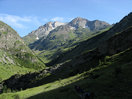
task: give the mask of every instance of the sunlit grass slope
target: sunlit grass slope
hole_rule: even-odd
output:
[[[35,70],[36,69],[27,68],[20,66],[22,67],[18,66],[11,65],[7,64],[9,65],[4,64],[0,64],[0,80],[4,80],[9,78],[11,76],[15,74],[24,74],[30,72],[34,72]]]
[[[4,93],[0,95],[0,99],[27,99],[25,98],[32,99],[79,99],[79,97],[77,93],[76,93],[74,89],[74,85],[78,85],[82,88],[87,92],[93,92],[95,95],[95,99],[131,99],[132,95],[132,87],[131,82],[132,84],[132,77],[131,79],[132,71],[131,73],[132,67],[132,49],[128,49],[128,50],[112,56],[111,57],[107,56],[104,60],[105,61],[100,62],[99,66],[90,69],[90,70],[80,74],[64,79],[60,79],[54,82],[49,83],[38,87],[33,88],[18,92],[10,93]]]

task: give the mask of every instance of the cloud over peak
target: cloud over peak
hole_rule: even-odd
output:
[[[62,17],[55,17],[50,20],[52,21],[59,21],[63,22],[64,20],[64,18]]]
[[[21,36],[23,36],[27,34],[35,29],[36,29],[40,26],[45,24],[46,23],[50,21],[55,21],[66,22],[71,21],[72,18],[57,17],[49,18],[40,17],[34,16],[20,16],[14,15],[4,14],[0,14],[0,21],[2,21],[6,23],[12,27],[17,31],[19,32]]]

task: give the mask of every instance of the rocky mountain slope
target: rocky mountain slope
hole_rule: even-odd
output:
[[[66,23],[56,22],[58,21],[54,22],[49,22],[44,25],[39,27],[37,30],[33,31],[27,35],[28,36],[23,37],[23,40],[28,44],[32,43],[37,40],[41,38],[42,37],[46,38],[50,31],[61,25],[64,25]]]
[[[4,99],[5,98],[17,98],[40,99],[44,99],[42,98],[51,99],[55,99],[53,98],[62,99],[78,99],[80,94],[80,92],[78,96],[78,94],[74,88],[75,85],[80,86],[84,92],[89,93],[94,93],[94,98],[97,99],[105,99],[109,98],[124,99],[131,99],[132,95],[132,88],[131,84],[132,82],[132,78],[131,76],[132,74],[131,70],[132,60],[132,14],[131,12],[130,14],[122,19],[119,23],[115,24],[112,28],[85,41],[78,43],[78,46],[64,53],[63,53],[53,61],[51,67],[48,68],[34,73],[30,73],[23,75],[15,75],[11,77],[7,80],[4,80],[0,85],[1,92],[7,92],[12,90],[16,90],[27,89],[22,91],[18,92],[8,93],[4,93],[0,95],[0,98]],[[66,27],[63,29],[67,30]],[[81,24],[80,24],[82,26],[86,26]],[[7,87],[5,87],[1,86],[3,85]],[[26,88],[31,88],[30,90]],[[75,26],[75,28],[77,27],[79,26]]]
[[[61,54],[61,55],[51,62],[52,63],[54,64],[55,61],[57,63],[58,60],[58,64],[60,62],[63,62],[70,58],[72,58],[78,56],[84,52],[84,51],[88,51],[87,52],[91,50],[96,49],[96,48],[102,46],[100,45],[105,45],[106,40],[107,40],[113,36],[120,33],[121,32],[126,29],[132,26],[132,13],[129,13],[128,15],[123,18],[120,22],[116,24],[111,28],[107,31],[104,32],[89,39],[83,42],[79,42],[81,43],[73,49]]]
[[[28,48],[20,37],[15,30],[14,31],[11,27],[4,23],[0,21],[0,64],[11,64],[13,65],[22,66],[30,68],[34,68],[39,69],[37,68],[41,68],[45,65],[38,59],[40,58],[37,58],[33,52]]]
[[[101,21],[97,20],[93,21],[89,21],[89,20],[82,18],[78,17],[74,19],[70,22],[65,25],[62,25],[57,27],[51,31],[50,31],[49,35],[45,38],[46,37],[43,37],[28,46],[32,49],[42,50],[53,49],[60,47],[62,47],[74,44],[74,43],[78,42],[83,39],[85,39],[89,37],[92,37],[95,33],[96,35],[96,32],[104,29],[110,26],[108,23]]]
[[[69,93],[69,99],[76,98],[78,98],[74,90],[74,85],[79,85],[84,87],[86,92],[92,91],[95,95],[95,99],[98,98],[102,99],[103,98],[114,98],[119,99],[123,97],[123,99],[128,99],[132,97],[131,93],[132,87],[131,85],[132,81],[131,75],[132,53],[132,26],[131,24],[127,24],[123,27],[127,27],[123,30],[119,29],[120,33],[114,32],[115,33],[110,32],[116,27],[122,23],[122,19],[121,21],[108,31],[98,35],[102,35],[96,37],[100,37],[102,41],[102,43],[100,43],[100,46],[96,46],[94,49],[88,50],[84,48],[85,47],[89,45],[83,45],[83,48],[84,49],[79,49],[83,52],[78,52],[78,54],[73,57],[72,56],[74,52],[75,51],[71,50],[71,55],[68,59],[63,62],[59,61],[57,65],[53,64],[53,68],[55,68],[53,71],[52,66],[48,69],[43,70],[38,73],[34,73],[23,75],[22,76],[18,75],[13,76],[9,79],[4,81],[3,84],[8,86],[9,88],[14,89],[21,89],[21,87],[25,89],[26,88],[22,85],[30,85],[25,87],[29,87],[39,86],[34,88],[32,88],[33,91],[37,90],[35,94],[30,92],[29,93],[29,90],[24,91],[32,95],[37,95],[32,97],[28,96],[27,97],[31,97],[28,99],[36,99],[38,98],[43,99],[43,97],[54,99],[54,95],[58,98],[62,99]],[[107,39],[101,38],[106,36],[103,35],[109,34],[110,35],[109,33],[113,33],[111,35],[112,36]],[[25,92],[16,93],[21,97],[25,97],[21,95]],[[68,55],[64,54],[64,56],[57,59],[60,60]],[[25,77],[32,78],[34,79],[26,79],[26,82],[24,78]],[[127,23],[131,23],[132,21],[127,19]],[[130,18],[130,14],[124,18]],[[46,75],[45,76],[46,72],[51,74],[50,75]],[[81,43],[81,44],[86,44],[87,41]],[[47,91],[42,90],[44,87]],[[60,97],[60,92],[63,93]],[[77,46],[74,50],[78,48]],[[40,86],[38,85],[42,85],[44,86]],[[70,94],[71,92],[74,94]],[[49,89],[54,88],[51,90]],[[42,91],[37,91],[40,90]],[[51,95],[54,94],[53,96]],[[10,97],[12,96],[11,94]]]
[[[75,29],[76,29],[80,28],[78,27],[87,28],[91,31],[95,31],[103,29],[107,27],[108,25],[109,27],[109,24],[103,21],[98,20],[90,21],[84,18],[78,17],[72,20],[72,21],[67,24]]]

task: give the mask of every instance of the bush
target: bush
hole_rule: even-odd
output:
[[[5,84],[3,87],[3,93],[7,93],[7,86]]]
[[[14,98],[15,99],[20,99],[20,96],[19,95],[15,95]]]

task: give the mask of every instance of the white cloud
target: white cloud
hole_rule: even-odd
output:
[[[0,14],[0,20],[14,27],[19,28],[26,28],[25,23],[36,22],[36,24],[40,24],[37,18],[35,17],[27,16],[29,17],[25,16],[27,17],[22,17],[13,15],[5,14]]]
[[[36,16],[19,16],[15,15],[3,14],[0,13],[0,20],[8,24],[9,25],[17,31],[19,32],[21,36],[26,35],[24,34],[28,33],[33,30],[38,28],[39,26],[43,25],[48,22],[50,21],[54,21],[67,22],[71,21],[73,18],[58,17],[50,18],[44,18]]]
[[[6,23],[15,28],[24,29],[30,28],[30,25],[33,26],[37,27],[45,24],[46,22],[53,21],[68,22],[72,20],[74,18],[65,18],[61,17],[47,18],[42,18],[34,16],[25,16],[23,17],[14,15],[4,14],[0,14],[0,20]]]
[[[63,17],[54,17],[56,18],[52,18],[51,21],[62,21],[60,22],[64,21],[64,18]]]

